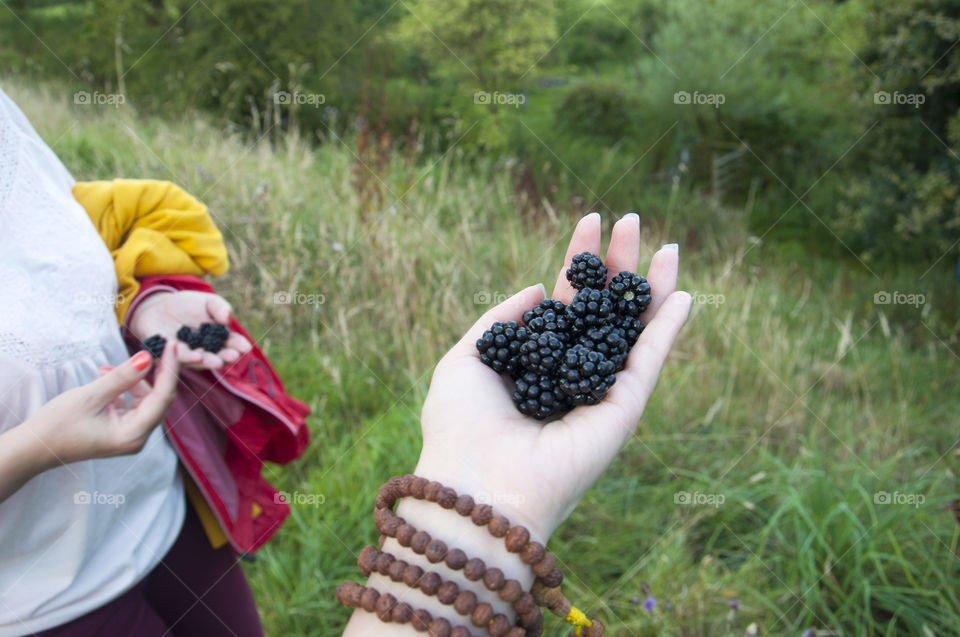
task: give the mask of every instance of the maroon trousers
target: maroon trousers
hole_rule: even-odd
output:
[[[262,637],[263,633],[256,607],[244,573],[229,546],[213,549],[192,506],[188,503],[184,526],[174,545],[158,566],[134,587],[115,600],[66,624],[39,633],[34,637],[91,637],[99,635],[150,637]]]

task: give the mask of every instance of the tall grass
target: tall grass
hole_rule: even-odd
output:
[[[856,261],[825,261],[747,236],[742,211],[716,208],[688,193],[654,191],[640,203],[645,254],[669,240],[681,242],[681,286],[695,293],[695,307],[635,437],[550,543],[565,568],[567,596],[605,621],[610,635],[743,635],[753,623],[760,634],[793,636],[812,628],[822,635],[952,635],[960,624],[958,526],[947,506],[957,495],[956,297],[948,267],[872,274]],[[324,494],[323,505],[295,505],[290,521],[247,570],[270,635],[329,635],[339,633],[349,615],[332,598],[337,583],[357,576],[356,553],[375,538],[370,506],[377,487],[387,476],[412,469],[419,449],[418,413],[434,363],[487,305],[529,283],[553,281],[575,218],[583,212],[561,202],[519,200],[507,162],[461,155],[389,157],[373,175],[356,156],[355,140],[333,140],[316,149],[291,139],[274,146],[212,127],[204,118],[140,119],[131,104],[118,109],[73,105],[69,91],[7,79],[2,84],[78,178],[153,177],[173,180],[205,201],[225,234],[232,272],[215,283],[275,363],[292,393],[311,403],[313,442],[302,459],[287,468],[267,467],[267,476],[284,491]],[[922,308],[874,305],[878,290],[909,290],[927,295]],[[382,192],[381,205],[359,199],[357,179]],[[559,622],[548,620],[546,635],[566,634]],[[649,612],[642,604],[648,595],[658,602]]]

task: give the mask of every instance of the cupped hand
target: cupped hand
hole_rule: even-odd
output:
[[[515,523],[524,524],[538,540],[545,542],[560,523],[568,516],[635,431],[671,346],[688,316],[692,298],[685,292],[677,291],[678,249],[666,246],[653,255],[647,276],[653,297],[641,320],[647,325],[605,399],[596,405],[577,407],[560,418],[545,424],[519,413],[512,402],[513,382],[481,363],[475,342],[494,321],[520,321],[523,312],[537,304],[544,296],[543,285],[529,287],[485,313],[437,365],[422,412],[423,448],[416,473],[485,500]],[[615,224],[605,261],[611,278],[622,271],[636,272],[640,255],[639,218],[629,214]],[[601,219],[596,212],[579,220],[571,240],[551,298],[569,303],[575,294],[564,274],[574,255],[585,251],[601,253]]]
[[[179,367],[174,342],[168,342],[160,359],[154,363],[148,352],[139,352],[122,364],[104,373],[95,381],[62,393],[37,410],[23,426],[29,426],[52,454],[52,461],[61,464],[90,459],[137,453],[142,449],[152,431],[161,421],[175,396]],[[152,367],[156,367],[151,386],[146,380]]]
[[[228,302],[220,295],[202,292],[185,290],[173,292],[158,292],[145,299],[137,308],[129,324],[130,331],[141,341],[159,333],[169,341],[175,341],[177,332],[183,324],[195,329],[203,323],[217,323],[225,325],[229,323],[231,308]],[[241,335],[231,332],[223,348],[216,354],[199,349],[191,349],[181,342],[178,351],[178,359],[182,364],[201,369],[218,369],[227,364],[234,362],[251,349],[249,341]]]

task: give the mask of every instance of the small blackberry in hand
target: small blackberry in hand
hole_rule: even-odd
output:
[[[617,318],[614,324],[626,341],[628,346],[628,350],[634,346],[645,327],[643,322],[636,318],[628,316],[623,316]]]
[[[613,305],[609,291],[595,289],[587,287],[579,291],[566,309],[566,318],[569,324],[569,328],[575,333],[580,333],[592,327],[602,325],[613,313]]]
[[[611,281],[609,289],[614,300],[615,312],[619,315],[634,317],[639,317],[648,306],[651,299],[651,289],[646,279],[642,276],[627,271],[623,271],[614,277]]]
[[[551,310],[558,314],[562,314],[566,307],[563,302],[549,298],[545,298],[537,305],[523,313],[522,318],[523,322],[528,325],[535,318],[543,316],[546,311]]]
[[[526,341],[521,344],[519,361],[524,370],[541,374],[549,374],[557,367],[566,347],[565,339],[558,333],[548,331],[541,333],[529,333]]]
[[[566,277],[574,288],[580,290],[587,288],[602,289],[606,288],[608,270],[599,256],[588,252],[583,252],[573,257],[570,268],[566,270]]]
[[[151,356],[156,359],[161,357],[166,344],[166,340],[161,334],[156,334],[144,340],[140,349],[150,352]]]
[[[530,332],[536,333],[555,332],[564,342],[569,331],[568,320],[565,313],[565,307],[562,303],[557,302],[562,309],[546,309],[540,315],[532,317],[529,321],[525,320],[526,326]]]
[[[520,371],[518,360],[520,352],[520,345],[526,341],[528,332],[526,328],[520,326],[514,321],[508,322],[495,322],[477,341],[476,345],[481,357],[481,361],[499,373],[507,373],[515,377]]]
[[[558,390],[556,377],[548,375],[543,375],[528,371],[515,381],[517,386],[512,398],[520,412],[540,420],[545,419],[570,408],[563,394]]]
[[[589,329],[580,336],[576,343],[601,354],[610,361],[614,363],[615,371],[619,371],[624,368],[630,347],[620,329],[610,322],[601,326]]]
[[[560,391],[565,394],[573,405],[592,405],[597,403],[605,397],[608,389],[615,383],[614,364],[601,353],[589,350],[584,346],[578,344],[569,349],[565,354],[559,370],[557,383]]]
[[[192,330],[189,326],[184,325],[177,331],[177,339],[183,342],[191,349],[196,349],[201,347],[202,343],[202,336],[200,332]]]
[[[202,323],[199,329],[201,340],[200,346],[206,351],[213,353],[220,352],[229,336],[229,329],[220,324]]]

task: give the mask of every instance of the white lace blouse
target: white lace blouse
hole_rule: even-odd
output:
[[[99,365],[118,365],[128,357],[112,309],[117,284],[111,256],[84,211],[71,195],[72,177],[13,102],[0,89],[0,433],[20,424],[42,405],[64,391],[96,380]],[[174,542],[184,521],[185,503],[175,455],[158,426],[140,454],[72,463],[39,474],[0,505],[0,637],[36,632],[65,623],[103,605],[129,589],[155,567]]]

